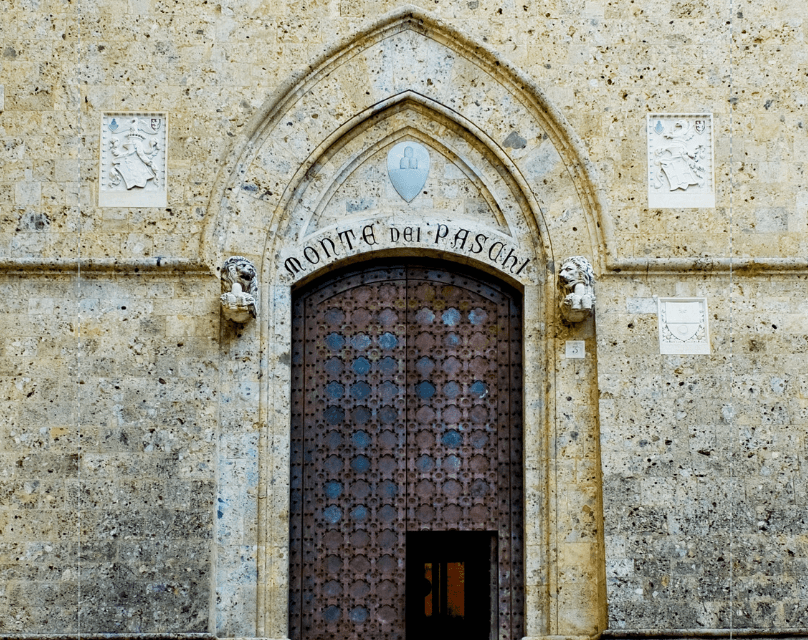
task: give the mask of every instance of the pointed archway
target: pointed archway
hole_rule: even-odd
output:
[[[525,628],[526,636],[589,636],[605,626],[605,602],[596,408],[587,400],[596,390],[595,354],[580,362],[565,361],[558,350],[564,338],[593,338],[593,320],[578,328],[562,324],[556,310],[555,261],[568,255],[586,255],[598,266],[606,255],[600,217],[602,207],[593,171],[579,141],[537,86],[494,54],[426,14],[409,8],[394,13],[337,46],[305,75],[292,81],[258,114],[224,169],[210,203],[203,252],[212,263],[232,254],[246,255],[260,264],[263,303],[259,331],[224,346],[223,358],[235,361],[232,374],[259,380],[260,401],[254,422],[259,433],[258,560],[256,635],[278,638],[287,636],[289,523],[289,486],[292,291],[320,274],[351,263],[392,256],[428,256],[474,265],[522,291],[524,344]],[[423,192],[407,203],[391,190],[384,161],[391,149],[402,140],[421,145],[434,161]],[[241,354],[252,351],[259,364]],[[564,440],[572,432],[575,444]]]

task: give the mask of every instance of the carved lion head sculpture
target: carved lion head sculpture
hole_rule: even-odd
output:
[[[242,256],[234,256],[227,259],[223,264],[221,277],[222,281],[222,292],[224,293],[232,291],[234,283],[239,283],[243,291],[258,300],[258,282],[256,269],[252,263],[246,258]]]
[[[563,262],[559,274],[558,284],[563,293],[568,293],[574,290],[576,285],[581,284],[592,290],[594,283],[594,271],[589,261],[584,256],[572,256]]]
[[[558,285],[562,298],[560,302],[560,311],[565,320],[572,323],[581,322],[591,315],[595,305],[594,284],[594,272],[591,265],[587,259],[581,256],[573,256],[563,262],[558,277]]]

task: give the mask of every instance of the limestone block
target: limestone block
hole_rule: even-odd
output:
[[[41,198],[42,186],[40,182],[19,182],[16,184],[15,195],[15,204],[20,205],[39,205],[41,202]]]

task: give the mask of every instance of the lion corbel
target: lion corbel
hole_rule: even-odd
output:
[[[583,321],[593,313],[595,303],[594,286],[594,273],[591,265],[587,259],[581,256],[573,256],[563,262],[558,278],[558,285],[562,298],[560,304],[561,313],[565,320],[571,323],[577,323]]]
[[[240,256],[234,256],[227,259],[223,264],[221,277],[222,283],[221,307],[225,317],[237,323],[245,323],[257,316],[258,308],[258,286],[257,273],[255,267],[247,258]]]

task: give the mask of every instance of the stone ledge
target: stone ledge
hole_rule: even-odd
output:
[[[113,258],[80,260],[76,259],[16,259],[0,258],[0,273],[19,273],[29,275],[33,275],[81,273],[106,273],[110,272],[134,274],[173,273],[206,276],[214,275],[211,269],[200,261],[184,259],[167,258],[159,257],[131,260],[118,260]]]
[[[631,258],[607,259],[607,271],[602,275],[615,274],[678,273],[687,271],[710,272],[727,272],[731,270],[742,275],[753,275],[759,272],[771,273],[782,272],[800,272],[808,274],[808,259],[800,258],[751,258],[747,257],[727,258],[694,257],[696,258],[651,258],[647,259]]]
[[[599,637],[598,635],[542,635],[540,636],[530,636],[522,638],[522,640],[593,640]]]
[[[620,259],[607,261],[607,270],[601,275],[622,275],[678,273],[690,271],[703,272],[727,272],[731,270],[741,275],[752,275],[759,273],[793,272],[808,274],[808,258],[713,258],[699,257],[693,258]],[[109,258],[80,260],[76,259],[0,258],[0,273],[66,273],[77,272],[80,266],[83,273],[184,273],[192,275],[214,275],[212,269],[200,260],[157,257],[132,260],[120,260]]]
[[[203,276],[215,275],[212,269],[202,261],[159,257],[130,260],[121,260],[109,258],[80,260],[76,259],[0,258],[0,273],[34,275],[78,272],[80,264],[81,273],[180,273]],[[623,275],[679,273],[691,271],[700,272],[727,272],[731,270],[739,275],[754,275],[758,273],[795,273],[808,275],[808,259],[800,258],[700,258],[619,259],[607,261],[607,267],[603,275]]]
[[[215,635],[206,633],[100,633],[40,634],[10,634],[0,633],[0,640],[77,640],[81,639],[92,640],[218,640]]]
[[[609,639],[670,638],[728,638],[732,637],[753,638],[798,638],[808,636],[808,628],[759,629],[755,628],[725,629],[666,629],[652,628],[650,629],[610,629],[603,631],[600,637],[604,639]]]

